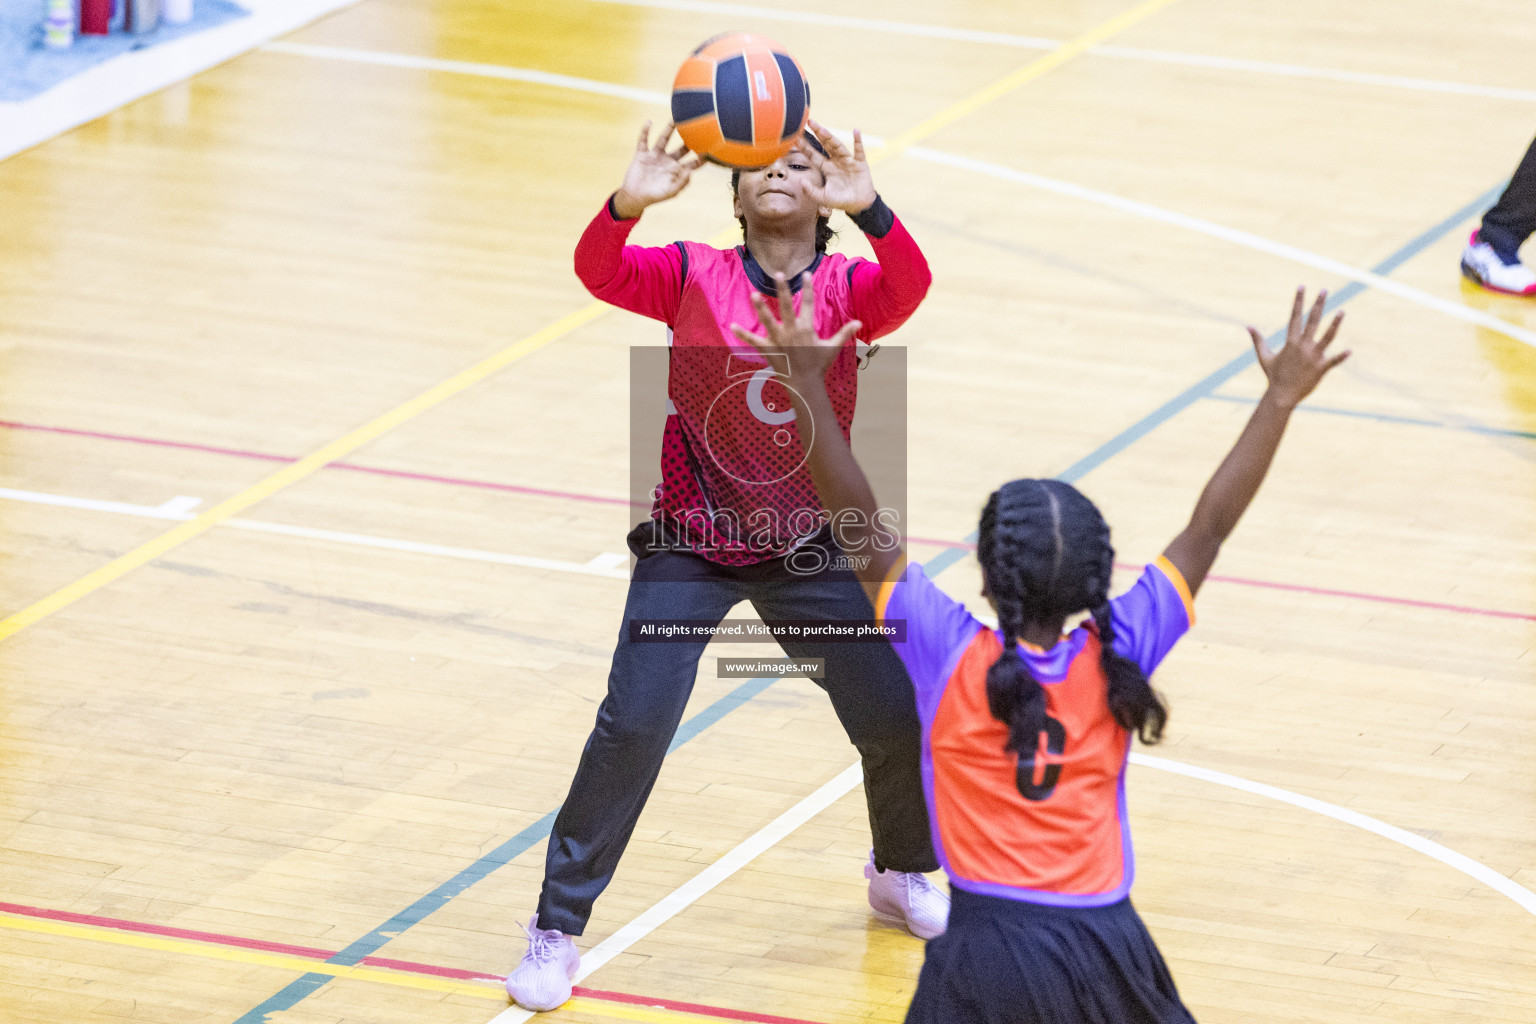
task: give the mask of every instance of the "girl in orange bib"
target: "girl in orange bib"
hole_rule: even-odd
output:
[[[1164,961],[1128,898],[1134,866],[1123,782],[1132,737],[1151,743],[1160,739],[1168,713],[1147,679],[1193,621],[1193,597],[1261,483],[1293,409],[1348,352],[1329,355],[1341,316],[1319,335],[1326,295],[1307,312],[1298,290],[1284,348],[1275,353],[1249,328],[1269,386],[1240,437],[1202,493],[1188,524],[1126,594],[1109,597],[1114,555],[1107,525],[1094,504],[1068,483],[1035,479],[1010,481],[989,496],[981,517],[977,555],[998,628],[987,627],[886,540],[868,483],[840,431],[818,431],[807,455],[817,491],[846,553],[870,557],[858,574],[911,677],[923,728],[922,772],[935,849],[952,885],[950,929],[930,942],[907,1024],[1186,1024],[1191,1021]],[[814,330],[814,293],[804,297],[797,314],[781,279],[778,320],[757,300],[766,338],[735,328],[738,337],[789,360],[798,426],[833,419],[822,377],[852,324],[825,341]]]

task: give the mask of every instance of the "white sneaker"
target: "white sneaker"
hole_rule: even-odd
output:
[[[868,900],[877,918],[905,926],[915,936],[927,940],[941,935],[946,930],[951,901],[947,894],[933,885],[923,873],[876,870],[872,855],[863,872],[869,881]]]
[[[1463,275],[1488,290],[1512,295],[1536,295],[1536,274],[1519,261],[1512,264],[1504,263],[1490,245],[1479,241],[1478,232],[1474,230],[1462,255],[1461,268]]]
[[[539,1012],[553,1010],[568,1000],[572,994],[572,981],[580,965],[580,954],[572,938],[557,930],[538,929],[536,913],[525,930],[528,938],[528,948],[522,960],[506,981],[506,989],[510,997],[523,1008]]]

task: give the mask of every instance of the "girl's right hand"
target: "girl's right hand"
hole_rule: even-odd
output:
[[[1337,313],[1319,337],[1318,331],[1325,313],[1328,294],[1326,290],[1320,291],[1310,311],[1306,310],[1305,288],[1299,288],[1295,296],[1284,346],[1278,352],[1270,350],[1258,328],[1248,327],[1258,360],[1268,380],[1267,394],[1286,410],[1293,409],[1312,392],[1327,373],[1350,356],[1350,350],[1330,354],[1328,349],[1339,329],[1344,314]]]
[[[674,197],[687,185],[692,173],[702,165],[703,159],[689,152],[685,144],[670,152],[666,148],[675,126],[669,121],[653,146],[650,141],[651,121],[646,121],[640,132],[635,154],[625,176],[623,183],[613,199],[615,211],[621,219],[638,218],[647,206]]]
[[[763,335],[754,334],[734,323],[729,326],[735,337],[753,346],[764,355],[781,355],[787,360],[790,377],[797,381],[822,382],[825,374],[841,351],[862,327],[861,321],[853,320],[846,323],[830,337],[823,338],[818,335],[815,325],[817,303],[813,275],[808,271],[802,276],[801,309],[797,315],[788,282],[781,273],[775,273],[777,313],[754,288],[749,296],[764,331]]]

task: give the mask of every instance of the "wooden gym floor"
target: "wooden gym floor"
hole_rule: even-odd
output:
[[[1536,131],[1536,31],[1524,0],[1257,0],[791,3],[756,9],[681,0],[370,0],[0,164],[1,515],[0,1020],[19,1022],[512,1022],[497,980],[517,960],[538,889],[546,835],[601,697],[624,592],[627,346],[662,342],[658,324],[592,306],[569,268],[574,240],[620,177],[636,130],[689,47],[726,28],[759,29],[784,41],[809,70],[819,119],[893,141],[874,174],[935,267],[931,296],[892,342],[910,347],[910,495],[919,558],[954,561],[941,584],[973,598],[975,563],[958,550],[988,489],[1015,475],[1066,475],[1104,506],[1126,564],[1149,560],[1172,535],[1260,389],[1241,324],[1278,328],[1298,282],[1335,290],[1356,356],[1296,418],[1274,473],[1200,598],[1200,623],[1158,676],[1174,710],[1170,736],[1130,773],[1141,909],[1202,1022],[1536,1022],[1536,303],[1479,294],[1457,276],[1458,249]],[[615,954],[550,1022],[790,1018],[834,1024],[900,1020],[922,958],[921,943],[868,917],[860,871],[868,841],[851,749],[811,683],[726,681],[704,661],[685,730],[583,944]],[[708,238],[730,225],[726,175],[709,169],[679,199],[647,214],[636,241]],[[866,251],[845,220],[840,245]]]

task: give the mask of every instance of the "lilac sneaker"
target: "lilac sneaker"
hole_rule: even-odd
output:
[[[569,999],[572,993],[572,981],[580,966],[580,954],[572,938],[555,929],[538,929],[536,913],[525,930],[528,938],[528,948],[522,960],[506,981],[506,989],[510,997],[522,1008],[539,1012],[553,1010]]]
[[[942,935],[946,929],[951,901],[947,894],[932,884],[923,873],[877,870],[872,855],[864,870],[865,877],[869,880],[868,899],[876,917],[905,927],[915,936],[927,940]]]

